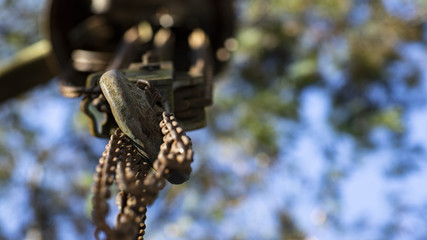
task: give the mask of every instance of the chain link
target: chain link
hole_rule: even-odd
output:
[[[165,185],[165,180],[172,171],[188,176],[191,172],[191,164],[193,160],[192,141],[185,133],[171,113],[162,112],[159,126],[163,136],[163,141],[158,155],[151,168],[149,160],[144,158],[132,144],[131,140],[118,128],[112,135],[99,161],[94,178],[93,212],[92,216],[96,227],[95,236],[98,240],[102,231],[105,235],[106,239],[113,240],[143,239],[146,227],[145,223],[147,207],[155,201],[159,192]],[[110,186],[115,182],[119,191],[115,201],[120,211],[116,217],[115,227],[111,228],[106,221],[106,217],[109,211],[107,200],[111,197]],[[148,95],[152,105],[156,104],[160,98],[159,92],[146,81],[138,81],[139,87]]]

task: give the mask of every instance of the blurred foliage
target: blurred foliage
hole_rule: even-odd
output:
[[[302,220],[296,216],[295,210],[305,198],[312,198],[322,210],[314,220],[320,225],[330,225],[340,233],[348,231],[354,234],[373,226],[366,218],[344,221],[342,215],[346,207],[342,205],[343,183],[359,166],[364,166],[362,154],[377,150],[386,145],[393,149],[392,158],[384,173],[390,177],[405,177],[420,168],[420,156],[425,156],[426,150],[422,145],[408,143],[409,112],[427,102],[424,58],[416,54],[425,54],[427,1],[324,0],[235,0],[239,23],[236,37],[239,47],[234,51],[227,72],[218,79],[214,106],[209,109],[210,124],[206,130],[191,133],[196,151],[193,176],[187,184],[165,188],[156,204],[148,212],[148,237],[156,239],[309,239]],[[1,210],[26,206],[19,213],[29,213],[14,227],[0,227],[0,239],[64,239],[62,234],[66,233],[79,239],[92,235],[93,228],[88,219],[88,203],[92,171],[106,141],[95,139],[88,134],[85,120],[78,112],[78,103],[72,100],[65,100],[58,94],[54,83],[34,91],[21,99],[11,100],[0,107],[0,193],[0,206]],[[40,4],[33,1],[4,1],[0,2],[0,57],[6,58],[22,47],[39,39],[36,17],[40,10]],[[399,201],[399,197],[392,196],[393,215],[374,227],[376,239],[393,239],[395,235],[413,239],[424,239],[427,233],[416,233],[403,229],[409,216],[415,216],[414,226],[422,226],[427,207],[409,207]],[[310,150],[314,159],[302,167],[291,153],[297,146],[297,141],[308,136],[316,144]],[[51,117],[48,107],[58,110],[58,127],[46,126],[50,121],[34,120],[34,116],[44,114]],[[355,151],[344,157],[337,146],[348,142],[355,145]],[[320,94],[327,107],[320,112],[321,103],[306,101],[314,94]],[[316,159],[321,159],[320,176],[312,181]],[[266,223],[265,215],[273,211],[275,223]],[[300,189],[309,189],[310,195],[299,196]],[[382,134],[386,136],[385,144],[380,141]],[[6,218],[0,216],[0,222],[4,223]],[[27,199],[14,202],[14,198]]]
[[[39,25],[39,21],[38,21],[41,9],[41,4],[37,1],[21,1],[1,0],[0,5],[2,10],[0,12],[0,46],[1,58],[11,57],[16,51],[25,47],[41,38],[41,34],[38,33]],[[20,23],[18,27],[16,23]]]
[[[392,10],[388,11],[380,1],[260,1],[244,2],[245,11],[241,12],[241,27],[237,35],[240,45],[239,51],[235,55],[235,61],[230,70],[231,74],[230,79],[242,79],[247,86],[238,88],[250,89],[249,94],[245,91],[235,93],[225,106],[229,106],[237,102],[244,104],[243,108],[247,108],[254,111],[243,111],[239,116],[242,129],[248,131],[261,143],[259,147],[273,154],[277,152],[276,137],[272,132],[271,123],[254,117],[255,113],[262,118],[271,115],[298,120],[299,96],[308,88],[315,86],[323,88],[331,94],[333,104],[329,119],[333,127],[357,137],[361,144],[369,145],[369,134],[376,127],[383,126],[396,133],[404,132],[404,127],[401,121],[406,105],[405,99],[395,99],[392,92],[394,84],[387,69],[406,61],[401,53],[401,46],[414,42],[425,44],[423,19],[427,5],[422,1],[403,1],[395,4],[410,5],[414,12],[396,13]],[[399,80],[408,88],[416,89],[419,85],[419,80],[422,69],[415,69],[412,73]],[[375,87],[384,92],[386,100],[378,99],[382,96],[368,96],[370,89]],[[224,106],[221,102],[217,107]],[[256,118],[261,121],[251,121]]]

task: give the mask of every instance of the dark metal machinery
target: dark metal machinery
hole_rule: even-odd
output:
[[[88,55],[98,53],[106,65],[114,53],[120,52],[120,48],[130,39],[123,39],[124,33],[133,26],[145,21],[152,25],[154,33],[161,28],[170,29],[173,35],[171,40],[175,43],[167,45],[172,48],[170,52],[162,56],[173,61],[175,71],[188,71],[192,63],[190,48],[188,44],[188,36],[196,29],[202,29],[208,37],[212,55],[224,45],[225,40],[232,36],[234,20],[231,0],[203,0],[179,0],[175,1],[167,0],[79,0],[71,1],[61,0],[51,1],[48,5],[46,16],[48,16],[46,31],[57,59],[60,64],[62,75],[70,70],[70,61],[80,53],[74,51],[78,49],[89,51]],[[136,48],[141,52],[153,48],[153,39],[146,39],[145,44],[137,44]],[[85,77],[67,79],[77,85],[84,85]],[[221,70],[223,64],[213,57],[213,63],[215,71]],[[128,59],[123,65],[132,61],[140,60],[138,54],[134,54],[134,59]],[[67,73],[79,76],[83,71],[73,68],[78,73]],[[101,64],[97,67],[102,68]]]
[[[49,2],[47,10],[47,32],[56,58],[60,68],[60,79],[63,85],[73,87],[85,85],[86,79],[90,73],[112,69],[123,69],[128,68],[132,62],[141,62],[141,56],[149,51],[157,57],[146,60],[146,64],[157,64],[161,61],[168,61],[172,62],[174,85],[174,92],[177,108],[176,116],[184,125],[184,118],[197,118],[183,107],[187,103],[182,102],[182,97],[188,93],[183,86],[190,87],[199,104],[193,102],[191,107],[195,110],[193,105],[203,105],[198,109],[200,122],[203,107],[211,103],[212,79],[213,75],[221,70],[224,64],[215,57],[216,52],[224,46],[224,42],[232,35],[234,24],[232,2],[228,0],[215,1],[185,0],[174,1],[158,0],[79,0],[73,1],[57,0]],[[63,87],[64,95],[73,96],[73,91],[69,88]],[[193,121],[192,128],[198,128],[204,125]],[[191,37],[195,43],[191,44]],[[194,91],[203,91],[198,94]],[[193,83],[198,80],[197,84]]]
[[[213,76],[224,68],[224,60],[216,57],[218,51],[227,51],[224,47],[225,41],[232,36],[234,20],[232,0],[49,0],[45,12],[45,33],[48,39],[39,46],[45,46],[42,51],[23,61],[15,61],[15,64],[0,70],[0,82],[22,80],[22,69],[36,68],[41,73],[51,72],[59,77],[61,93],[66,97],[82,97],[81,109],[89,117],[91,133],[95,136],[111,138],[99,161],[94,178],[93,220],[97,227],[96,236],[103,232],[106,239],[142,239],[144,234],[146,206],[152,203],[166,180],[177,185],[189,179],[193,157],[191,139],[185,135],[185,130],[194,130],[205,126],[205,107],[212,104]],[[114,182],[118,188],[117,204],[119,210],[114,227],[110,227],[105,220],[108,210],[107,200],[111,194],[109,188]],[[41,74],[42,78],[47,78],[49,74]]]

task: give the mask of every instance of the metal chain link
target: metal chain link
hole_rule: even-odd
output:
[[[163,135],[163,143],[160,148],[157,158],[153,163],[153,170],[147,162],[133,145],[131,140],[118,128],[111,137],[109,142],[99,161],[94,178],[93,215],[93,220],[96,226],[95,236],[98,240],[101,232],[105,233],[106,239],[113,240],[119,239],[128,240],[135,239],[142,240],[144,235],[146,226],[145,223],[147,206],[152,204],[155,200],[160,190],[164,188],[165,184],[165,179],[172,170],[188,175],[191,173],[191,163],[193,160],[193,155],[191,139],[187,136],[182,128],[178,126],[176,119],[171,113],[161,112],[161,119],[159,126]],[[119,192],[116,198],[116,203],[119,209],[114,229],[107,224],[106,219],[109,209],[107,201],[111,195],[109,187],[115,182],[118,188]],[[147,93],[152,105],[156,104],[161,97],[155,88],[145,81],[138,81],[139,87]]]

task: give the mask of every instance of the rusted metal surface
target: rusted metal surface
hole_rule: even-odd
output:
[[[62,88],[62,90],[70,96],[83,96],[81,107],[82,111],[89,117],[89,124],[92,135],[99,137],[108,137],[113,133],[118,124],[110,124],[114,122],[109,105],[104,96],[99,85],[101,77],[104,73],[100,72],[89,76],[87,80],[87,86],[82,88],[75,88],[71,87],[70,89]],[[166,62],[158,63],[159,67],[158,69],[146,69],[146,65],[142,65],[134,64],[135,69],[115,71],[120,74],[130,83],[135,84],[130,86],[138,85],[138,81],[142,80],[147,81],[157,89],[161,96],[160,102],[162,107],[168,112],[173,112],[174,108],[173,99],[172,82],[173,72],[170,63]],[[98,115],[102,115],[104,120],[99,119]],[[153,66],[152,64],[147,66]]]
[[[187,131],[198,129],[206,126],[205,107],[211,105],[212,100],[207,98],[205,94],[206,89],[203,76],[198,74],[181,73],[181,74],[174,73],[171,62],[156,62],[158,63],[138,64],[136,63],[132,64],[130,69],[126,70],[115,71],[106,75],[116,76],[125,82],[129,82],[127,86],[133,87],[138,81],[143,80],[150,82],[155,88],[159,90],[161,96],[161,106],[168,112],[173,112],[181,126]],[[107,106],[101,104],[101,99],[99,99],[100,89],[100,80],[103,73],[89,75],[86,88],[72,88],[66,93],[70,96],[84,96],[81,107],[83,112],[90,117],[90,128],[92,135],[100,137],[107,137],[116,129],[108,129],[115,126],[110,124],[112,121],[109,109],[109,105],[113,104],[117,105],[116,101],[111,100]],[[96,118],[96,110],[102,114],[105,120],[104,122]],[[98,97],[98,106],[94,108],[92,106]],[[124,103],[120,103],[123,109],[133,107],[126,107]],[[126,95],[127,90],[124,90],[120,95]],[[123,97],[116,97],[117,100]],[[106,126],[107,122],[110,125]],[[102,108],[106,110],[99,110]]]
[[[162,99],[162,92],[166,97],[172,86],[171,77],[166,70],[163,75],[144,75],[148,80],[140,79],[134,71],[121,72],[112,70],[105,73],[101,76],[93,76],[89,81],[92,88],[97,89],[95,83],[99,81],[100,93],[93,91],[86,96],[87,106],[98,102],[100,111],[111,112],[117,125],[108,131],[114,131],[98,164],[94,178],[92,218],[97,227],[95,234],[97,240],[103,231],[107,239],[143,239],[147,206],[153,203],[159,192],[164,186],[165,180],[177,184],[187,181],[191,173],[191,164],[193,160],[193,155],[191,139],[186,135],[184,129],[180,127],[173,114],[166,112]],[[115,201],[119,209],[114,228],[110,226],[105,220],[109,210],[107,200],[111,195],[110,186],[115,183],[119,191]],[[163,91],[158,90],[155,85],[163,87]],[[152,73],[157,70],[146,70]]]
[[[95,236],[98,240],[101,232],[105,233],[107,239],[111,240],[120,239],[136,239],[140,226],[144,229],[143,225],[145,220],[146,207],[148,202],[142,201],[141,197],[137,197],[131,195],[131,190],[128,186],[127,181],[140,184],[150,171],[148,163],[144,161],[132,146],[129,139],[118,129],[111,137],[102,156],[99,161],[94,178],[94,184],[92,201],[93,207],[92,218],[96,226]],[[120,211],[116,218],[116,222],[115,227],[110,227],[106,221],[106,217],[109,211],[109,207],[107,201],[111,196],[110,186],[116,183],[120,192],[117,196],[117,204]]]
[[[147,95],[144,91],[128,80],[125,77],[120,71],[111,70],[103,74],[100,80],[100,86],[104,95],[110,106],[113,115],[119,128],[128,136],[149,159],[155,159],[158,153],[162,140],[162,136],[157,126],[158,123],[156,113],[151,105]]]
[[[205,79],[203,75],[197,74],[184,73],[180,73],[175,75],[174,84],[174,104],[175,108],[174,111],[175,115],[185,130],[189,131],[201,128],[206,126],[205,106],[206,107],[212,104],[212,100],[205,94],[206,92]]]
[[[187,180],[191,172],[191,163],[193,160],[193,153],[191,140],[179,126],[172,114],[163,112],[158,128],[161,132],[163,136],[163,142],[157,157],[152,165],[153,170],[151,170],[146,158],[145,159],[135,147],[134,142],[119,129],[117,129],[110,139],[96,169],[94,180],[95,184],[93,189],[94,195],[92,200],[93,206],[92,218],[97,227],[95,235],[98,240],[100,232],[104,232],[107,239],[112,240],[143,239],[146,227],[145,223],[147,206],[152,204],[157,197],[158,193],[165,185],[165,179],[169,177],[172,172],[177,172],[185,178],[178,181]],[[119,191],[116,200],[119,210],[114,227],[110,227],[106,220],[109,209],[107,201],[111,195],[110,186],[115,183]]]
[[[132,140],[133,144],[146,159],[152,164],[158,155],[160,150],[160,146],[163,142],[162,135],[157,126],[160,113],[170,110],[166,106],[171,104],[167,101],[163,101],[163,96],[168,96],[166,93],[170,92],[172,82],[171,77],[166,74],[152,75],[144,74],[147,80],[141,79],[132,71],[121,72],[112,70],[103,74],[100,80],[100,85],[103,95],[109,104],[111,112],[118,127]],[[188,176],[183,176],[181,172],[176,172],[172,169],[168,176],[168,180],[173,183],[181,183],[188,179]],[[158,90],[155,85],[163,87],[163,90]],[[181,127],[179,131],[184,131]]]

